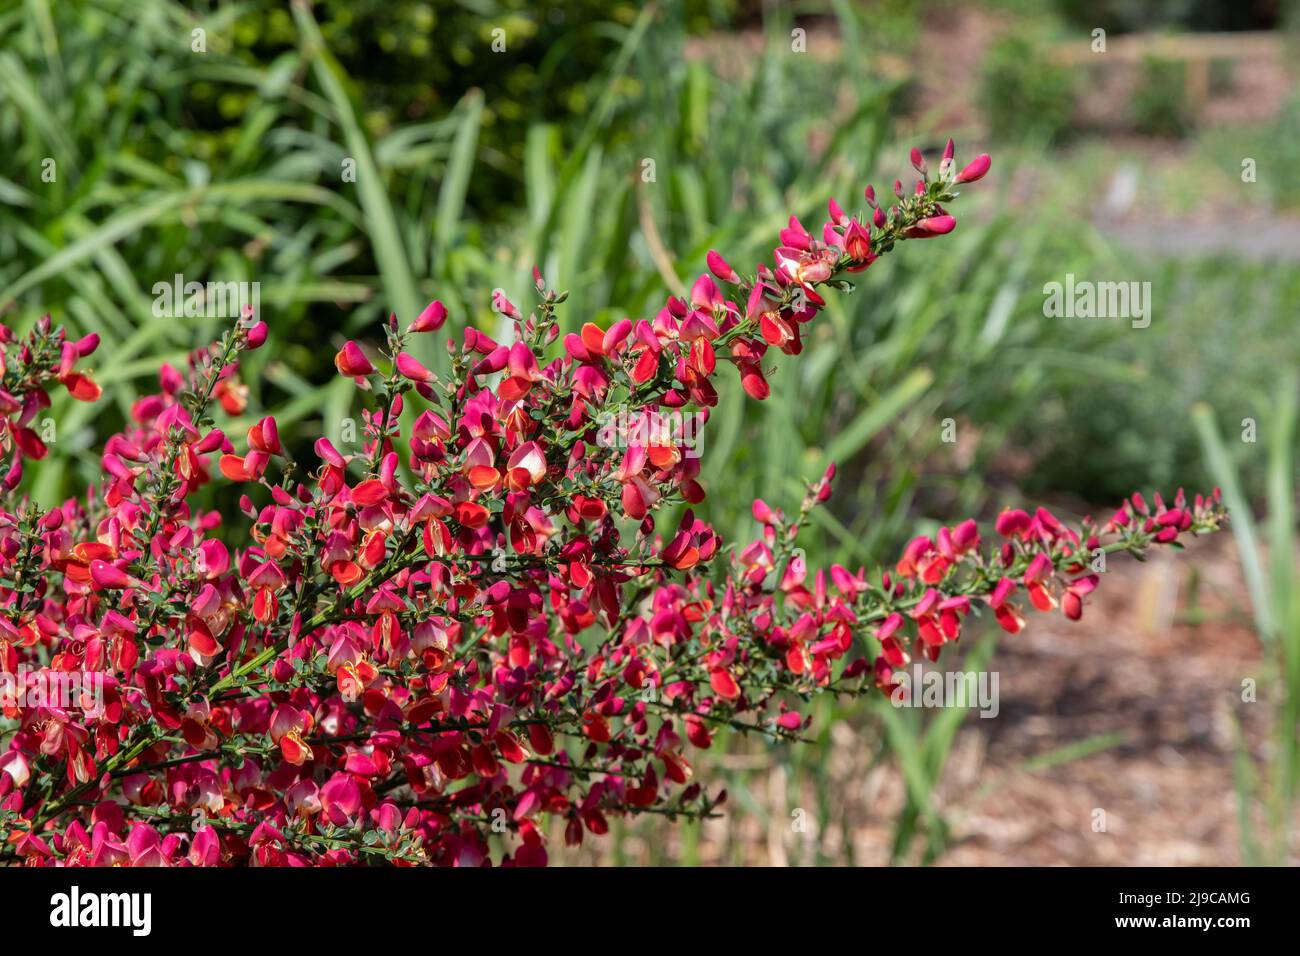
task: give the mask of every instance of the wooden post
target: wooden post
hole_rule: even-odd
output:
[[[1185,86],[1186,97],[1189,105],[1195,115],[1199,115],[1209,96],[1210,61],[1208,57],[1193,55],[1188,60],[1186,65]]]

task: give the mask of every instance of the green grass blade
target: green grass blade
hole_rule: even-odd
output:
[[[434,252],[436,269],[446,251],[454,240],[462,216],[482,119],[484,98],[480,90],[472,90],[464,97],[465,113],[456,134],[446,172],[438,195]]]
[[[307,4],[295,0],[292,9],[302,39],[304,56],[312,65],[313,73],[334,110],[336,119],[342,129],[346,146],[356,165],[356,185],[360,204],[388,300],[388,306],[404,322],[412,321],[422,309],[408,254],[402,242],[394,211],[353,102],[346,89],[342,68],[329,51]]]
[[[1243,493],[1236,469],[1218,432],[1211,409],[1202,402],[1192,408],[1192,416],[1207,462],[1208,469],[1221,489],[1230,517],[1230,525],[1237,543],[1244,574],[1251,598],[1257,629],[1263,641],[1272,644],[1276,638],[1275,622],[1269,597],[1269,585],[1262,568],[1256,525],[1247,500]]]
[[[921,396],[935,380],[933,374],[927,369],[915,369],[885,395],[858,414],[853,421],[832,440],[826,448],[825,457],[828,462],[842,463],[858,452],[884,428],[894,421],[907,406]]]

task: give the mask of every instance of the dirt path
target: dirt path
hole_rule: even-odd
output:
[[[1160,258],[1194,258],[1224,255],[1232,255],[1253,261],[1265,260],[1300,261],[1300,219],[1266,219],[1250,224],[1247,229],[1210,230],[1193,221],[1165,220],[1099,224],[1103,235],[1114,242],[1147,257]]]

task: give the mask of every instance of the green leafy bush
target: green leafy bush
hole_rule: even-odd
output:
[[[1133,94],[1130,106],[1135,128],[1146,135],[1174,137],[1185,135],[1194,126],[1194,116],[1186,94],[1186,63],[1148,56],[1142,64],[1139,84]]]
[[[1259,162],[1264,171],[1259,177],[1259,181],[1268,189],[1274,202],[1281,208],[1300,208],[1300,93],[1293,93],[1286,101],[1276,120],[1265,128],[1259,138],[1260,154]]]
[[[1052,143],[1065,139],[1070,130],[1074,106],[1074,79],[1068,68],[1050,61],[1045,54],[1046,47],[1037,34],[1015,33],[1001,38],[991,46],[981,66],[980,83],[980,104],[991,133],[998,138],[1017,139],[1040,137]]]
[[[1013,443],[1030,451],[1036,464],[1022,482],[1029,493],[1070,492],[1088,501],[1103,499],[1126,481],[1182,481],[1210,486],[1216,479],[1204,469],[1199,442],[1185,410],[1199,400],[1211,404],[1218,427],[1238,440],[1252,419],[1259,442],[1264,440],[1261,423],[1269,418],[1275,381],[1288,369],[1300,365],[1300,343],[1290,331],[1300,302],[1300,276],[1286,263],[1193,259],[1144,266],[1152,281],[1153,316],[1150,327],[1136,330],[1121,320],[1081,319],[1057,328],[1062,345],[1117,373],[1107,378],[1058,379],[1055,391],[1033,415],[1022,418],[1013,429]],[[1249,494],[1261,494],[1265,481],[1259,455],[1242,461],[1242,481]],[[1099,262],[1087,268],[1111,270],[1107,276],[1120,276],[1119,265]]]

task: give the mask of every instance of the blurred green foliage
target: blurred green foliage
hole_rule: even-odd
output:
[[[1300,207],[1300,92],[1293,92],[1284,102],[1278,116],[1269,122],[1245,128],[1237,127],[1204,131],[1199,137],[1208,161],[1238,173],[1244,156],[1255,161],[1255,182],[1262,195],[1273,208],[1294,210]]]
[[[472,89],[484,93],[476,173],[469,185],[468,203],[481,212],[507,215],[520,197],[519,178],[529,126],[538,122],[556,123],[564,130],[593,109],[609,78],[604,68],[620,46],[624,30],[635,22],[642,4],[596,0],[540,3],[529,0],[436,0],[346,0],[316,4],[314,12],[324,42],[354,85],[359,112],[368,135],[381,138],[403,124],[425,122],[444,116]],[[252,4],[232,23],[231,52],[249,63],[271,63],[297,49],[298,33],[290,13],[275,4]],[[685,29],[700,33],[731,13],[732,2],[687,0],[679,11]],[[239,97],[221,96],[222,116],[238,120],[252,92]],[[636,78],[614,78],[620,94],[636,95]]]
[[[1070,68],[1053,62],[1047,57],[1047,40],[1038,32],[1023,31],[1009,33],[998,38],[990,47],[980,69],[979,103],[991,134],[998,139],[1020,139],[1035,138],[1054,143],[1064,141],[1070,133],[1074,109],[1075,75]]]
[[[1264,652],[1264,694],[1272,709],[1272,739],[1257,758],[1245,739],[1239,713],[1231,714],[1237,743],[1235,782],[1238,800],[1238,827],[1243,861],[1248,865],[1285,865],[1291,860],[1296,801],[1300,788],[1300,739],[1295,730],[1300,721],[1300,602],[1297,597],[1296,473],[1300,450],[1297,434],[1300,382],[1294,365],[1275,381],[1264,437],[1255,443],[1235,442],[1230,433],[1225,441],[1216,427],[1210,406],[1199,402],[1192,411],[1208,467],[1223,492],[1248,589],[1255,628]],[[1239,466],[1244,459],[1267,471],[1267,517],[1256,519],[1240,479]]]
[[[1267,175],[1262,180],[1278,205],[1291,208],[1300,207],[1300,91],[1288,98],[1276,122],[1269,127],[1262,138],[1267,164]]]
[[[1170,137],[1184,136],[1194,126],[1194,118],[1186,91],[1186,63],[1148,56],[1143,61],[1138,84],[1132,96],[1130,107],[1133,115],[1133,123],[1136,130],[1147,135]]]
[[[1206,402],[1224,433],[1241,436],[1246,418],[1258,423],[1268,419],[1274,381],[1284,370],[1300,366],[1300,339],[1292,333],[1300,302],[1300,275],[1290,263],[1197,258],[1158,262],[1141,259],[1141,275],[1152,282],[1153,317],[1149,328],[1135,329],[1123,319],[1056,319],[1056,323],[1077,323],[1067,336],[1089,336],[1088,357],[1121,373],[1106,381],[1063,383],[1034,415],[1023,418],[1014,432],[1015,443],[1029,450],[1036,464],[1023,483],[1029,493],[1069,492],[1090,501],[1118,500],[1134,487],[1206,489],[1215,483],[1206,469],[1196,434],[1185,411],[1195,402]],[[1249,458],[1242,463],[1242,482],[1247,494],[1259,497],[1264,487],[1262,464]],[[1093,275],[1102,280],[1136,274],[1131,264],[1097,262]]]

